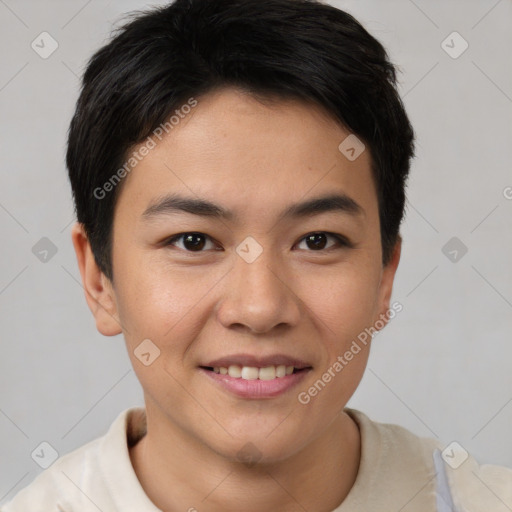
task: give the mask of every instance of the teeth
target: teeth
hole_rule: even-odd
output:
[[[230,377],[239,378],[242,376],[242,367],[241,367],[237,365],[230,365],[228,369],[228,374]]]
[[[259,369],[259,379],[262,380],[271,380],[275,378],[276,376],[276,367],[274,366],[270,366],[263,368]]]
[[[245,380],[271,380],[275,378],[282,378],[293,373],[294,369],[294,366],[274,365],[262,368],[234,365],[230,365],[228,368],[224,367],[214,367],[213,371],[218,374],[227,375],[234,378],[241,378]]]
[[[286,366],[282,365],[280,365],[276,367],[276,377],[281,378],[285,376],[286,374]]]
[[[241,371],[241,375],[242,379],[249,380],[253,380],[258,379],[259,375],[259,371],[258,368],[254,367],[247,367],[243,366]]]

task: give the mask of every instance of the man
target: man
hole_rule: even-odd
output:
[[[382,46],[350,15],[329,5],[306,0],[179,0],[167,6],[138,15],[90,60],[69,134],[67,160],[78,220],[71,232],[87,300],[99,331],[107,337],[123,333],[133,366],[144,390],[145,407],[122,411],[107,434],[60,459],[4,507],[4,512],[33,510],[172,511],[388,511],[509,510],[512,505],[512,469],[478,465],[471,456],[455,469],[444,462],[438,442],[420,438],[400,427],[375,423],[360,411],[345,408],[364,374],[373,333],[383,328],[401,306],[390,301],[400,254],[405,188],[415,136],[396,90],[395,70]]]

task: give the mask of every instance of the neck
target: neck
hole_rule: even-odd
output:
[[[291,457],[272,464],[257,464],[250,466],[231,461],[180,434],[179,430],[154,428],[148,420],[147,433],[135,446],[130,448],[130,455],[135,472],[145,492],[154,504],[164,512],[179,510],[207,510],[214,512],[237,509],[253,512],[276,509],[285,512],[301,509],[330,512],[340,505],[355,482],[360,460],[360,437],[358,427],[346,412],[341,412],[317,439]]]

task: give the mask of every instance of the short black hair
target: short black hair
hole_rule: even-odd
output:
[[[66,161],[74,199],[77,221],[83,225],[99,269],[113,281],[112,254],[113,214],[122,183],[99,197],[98,191],[124,166],[133,147],[143,141],[177,109],[184,104],[221,88],[236,87],[261,98],[294,99],[315,103],[362,141],[370,150],[373,176],[378,198],[383,264],[388,264],[398,238],[405,205],[405,187],[411,159],[414,155],[414,133],[397,90],[396,66],[391,63],[383,46],[350,14],[327,4],[312,0],[177,0],[167,5],[132,13],[110,40],[91,57],[84,73],[81,91],[69,129]]]

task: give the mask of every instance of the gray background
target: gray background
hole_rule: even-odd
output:
[[[375,338],[369,366],[361,385],[349,405],[361,409],[376,420],[400,424],[420,435],[458,442],[480,461],[512,466],[512,344],[512,234],[512,174],[512,71],[510,63],[512,44],[512,5],[510,0],[437,1],[415,0],[355,0],[331,2],[353,14],[382,42],[401,69],[400,90],[418,137],[417,157],[412,166],[406,220],[403,226],[404,246],[393,297],[404,305],[403,311]],[[142,392],[129,362],[122,337],[106,338],[98,333],[84,297],[69,231],[74,217],[64,161],[66,131],[77,99],[80,74],[87,59],[105,40],[122,13],[149,5],[141,1],[74,0],[58,1],[0,0],[0,39],[2,50],[0,73],[0,128],[1,152],[0,225],[2,240],[0,279],[1,358],[0,365],[0,504],[31,482],[42,469],[31,458],[32,451],[44,440],[63,454],[103,434],[122,409],[143,403]],[[51,56],[44,60],[30,46],[42,31],[48,31],[60,46]],[[469,43],[469,48],[455,60],[440,45],[455,30]],[[45,264],[36,257],[31,248],[43,237],[49,238],[58,250]],[[453,263],[441,249],[454,236],[469,249],[466,254]],[[458,52],[461,41],[450,37],[446,42]]]

